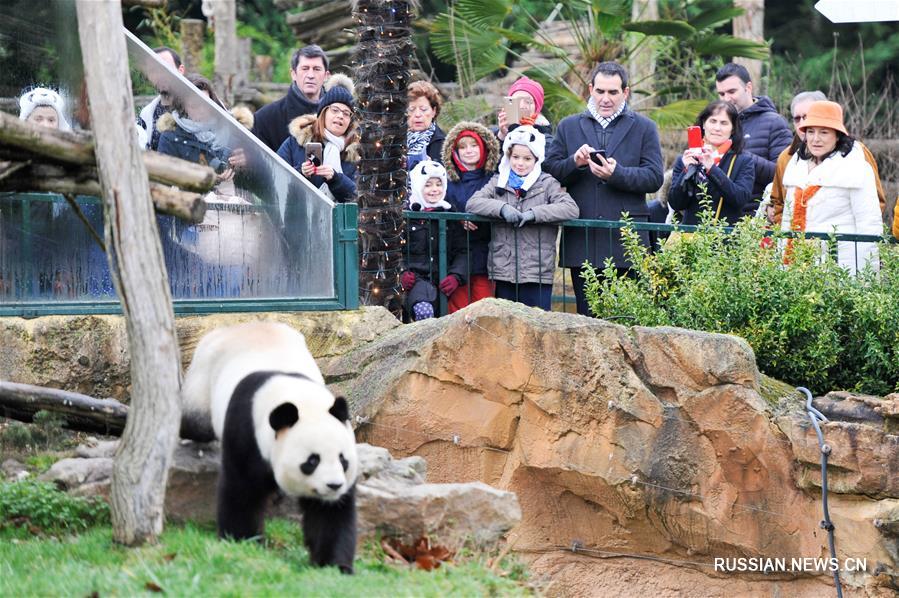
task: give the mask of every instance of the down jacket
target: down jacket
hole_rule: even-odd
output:
[[[734,154],[728,151],[722,159],[720,165],[713,165],[708,172],[708,186],[707,191],[711,201],[711,210],[716,213],[720,202],[721,206],[719,217],[732,226],[743,217],[743,206],[749,201],[755,173],[752,161],[745,153]],[[699,224],[701,212],[705,209],[696,184],[691,181],[687,182],[688,189],[684,189],[684,180],[685,170],[682,156],[678,156],[674,164],[671,184],[667,196],[669,205],[676,211],[682,211],[681,223],[689,225]],[[731,173],[728,178],[728,169]]]
[[[409,308],[421,301],[433,302],[437,299],[436,288],[440,281],[439,276],[439,220],[410,217],[407,221],[407,251],[405,255],[405,269],[410,270],[416,274],[418,280],[407,296],[406,303]],[[463,286],[467,281],[467,250],[460,221],[447,221],[447,274],[454,274]],[[435,212],[452,211],[442,208],[434,208]]]
[[[816,186],[822,187],[808,200],[805,231],[810,232],[882,235],[883,229],[873,170],[865,159],[864,153],[857,143],[845,157],[838,153],[833,155],[809,172],[808,161],[800,158],[798,152],[790,160],[784,173],[785,203],[781,227],[785,231],[792,230],[791,226],[794,212],[796,190]],[[868,262],[877,267],[878,252],[876,244],[839,241],[838,246],[838,263],[854,274]]]
[[[781,152],[790,145],[793,135],[786,121],[777,111],[772,101],[766,96],[756,97],[754,103],[739,113],[744,137],[743,153],[753,158],[755,169],[755,179],[752,191],[752,200],[744,206],[744,214],[753,215],[758,207],[760,199],[765,188],[774,178],[776,162]]]
[[[306,159],[305,144],[318,140],[313,139],[313,125],[317,118],[313,115],[304,115],[296,118],[291,122],[289,128],[290,136],[282,144],[277,153],[295,169],[299,172],[303,163]],[[359,145],[357,141],[346,146],[341,154],[341,163],[342,173],[336,173],[327,184],[329,189],[337,202],[350,202],[355,201],[356,191],[355,177],[356,171],[356,163],[359,158]],[[317,189],[326,182],[323,176],[313,175],[309,180]],[[352,134],[352,124],[346,135]]]
[[[508,204],[523,212],[534,210],[535,221],[520,228],[504,222],[493,224],[488,263],[488,272],[491,279],[515,283],[552,283],[555,270],[556,247],[559,228],[555,223],[578,218],[579,210],[576,203],[555,178],[544,171],[530,189],[521,196],[514,192],[497,186],[499,175],[495,175],[486,186],[469,199],[467,206],[469,212],[487,217],[500,218],[503,205]]]
[[[446,198],[456,212],[466,212],[468,200],[488,183],[495,173],[501,158],[500,145],[496,137],[484,126],[474,122],[463,121],[456,124],[447,134],[442,153],[442,162],[446,168],[448,181]],[[460,172],[453,160],[453,150],[459,135],[463,130],[472,130],[480,136],[486,148],[486,160],[483,168],[471,171]],[[469,251],[468,255],[470,274],[487,274],[488,249],[491,235],[489,223],[478,223],[478,229],[467,233]]]

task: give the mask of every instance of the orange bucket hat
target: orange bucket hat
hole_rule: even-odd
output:
[[[797,128],[802,131],[809,127],[826,127],[834,129],[848,135],[848,133],[843,123],[843,112],[841,107],[838,103],[830,101],[815,101],[810,105],[805,118]]]

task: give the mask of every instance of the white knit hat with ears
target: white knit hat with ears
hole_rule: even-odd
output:
[[[524,179],[521,189],[527,191],[539,177],[542,171],[541,165],[545,157],[545,136],[533,126],[527,125],[517,127],[507,134],[503,143],[503,155],[498,169],[499,177],[497,183],[498,187],[507,187],[511,166],[509,157],[513,145],[525,145],[537,159],[534,169]]]
[[[450,211],[452,207],[445,199],[447,183],[447,172],[443,165],[437,162],[429,160],[425,160],[418,163],[410,172],[411,184],[410,210],[419,211],[425,208],[442,207]],[[443,183],[444,195],[437,204],[430,204],[426,202],[423,194],[423,190],[426,183],[430,178],[437,178],[441,179]]]
[[[20,120],[26,120],[37,106],[50,106],[56,110],[59,122],[59,129],[63,131],[70,131],[71,127],[64,115],[64,101],[58,92],[48,88],[40,87],[36,87],[27,91],[19,98],[20,112]]]

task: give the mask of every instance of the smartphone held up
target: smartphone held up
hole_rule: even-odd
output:
[[[521,117],[520,113],[521,109],[521,97],[516,98],[508,96],[503,99],[503,105],[506,115],[506,121],[507,125],[519,124]]]

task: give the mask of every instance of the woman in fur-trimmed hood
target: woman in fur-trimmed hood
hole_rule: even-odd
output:
[[[446,198],[456,212],[466,212],[468,199],[488,183],[496,171],[501,157],[500,143],[487,127],[472,121],[463,121],[456,124],[448,133],[442,149],[442,160],[447,170],[448,184]],[[463,226],[467,231],[468,249],[467,278],[469,283],[461,287],[449,297],[448,306],[450,314],[473,302],[494,295],[494,286],[487,276],[487,259],[491,234],[490,225],[486,223],[463,222]]]
[[[359,152],[358,122],[354,113],[353,82],[347,75],[335,74],[325,84],[325,91],[319,104],[317,115],[303,115],[294,119],[288,127],[290,134],[278,150],[279,155],[326,195],[338,202],[354,201],[356,193],[355,175]],[[321,145],[320,162],[318,155],[307,155],[307,150],[313,148],[309,144]]]

